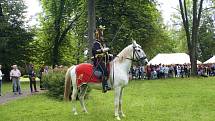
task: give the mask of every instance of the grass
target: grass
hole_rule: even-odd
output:
[[[12,89],[12,82],[5,82],[2,84],[2,94],[4,95],[5,94],[10,92],[12,93],[13,89]],[[29,82],[21,82],[21,90],[23,91],[23,90],[30,90]],[[37,85],[38,85],[38,84]],[[38,87],[38,86],[37,86]]]
[[[23,82],[30,82],[30,81],[28,77],[20,77],[20,81]],[[36,81],[39,81],[39,79],[40,78],[36,77]]]
[[[192,78],[159,80],[131,81],[125,89],[124,93],[123,102],[124,111],[127,117],[122,119],[124,121],[214,121],[215,113],[215,77],[208,78]],[[48,97],[44,94],[36,95],[10,102],[4,105],[0,105],[0,116],[2,121],[110,121],[114,120],[113,113],[114,115],[113,92],[109,92],[106,94],[101,93],[101,91],[93,90],[90,94],[89,98],[86,102],[88,110],[90,114],[85,115],[81,110],[79,102],[77,102],[79,114],[80,115],[76,116],[72,115],[71,110],[71,103],[66,103],[62,101],[58,101]]]

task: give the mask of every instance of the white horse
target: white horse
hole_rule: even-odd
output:
[[[134,40],[133,43],[122,50],[113,61],[110,62],[110,75],[108,81],[110,85],[111,83],[112,88],[114,88],[115,92],[115,97],[114,101],[115,109],[115,116],[117,120],[121,120],[120,117],[125,117],[125,115],[122,110],[122,99],[123,91],[124,87],[128,84],[129,78],[129,73],[132,63],[133,59],[135,61],[140,61],[145,65],[146,65],[148,61],[145,54],[140,45],[138,45]],[[78,93],[78,88],[76,78],[77,80],[76,69],[77,65],[70,67],[67,71],[65,78],[65,82],[64,99],[67,100],[69,99],[69,96],[71,92],[71,79],[73,88],[71,99],[72,97],[72,102],[74,102]],[[87,83],[80,86],[80,93],[79,98],[83,111],[87,113],[87,110],[84,103],[84,97],[88,87],[96,89],[102,89],[102,88],[101,84],[91,83]],[[73,105],[73,109],[74,115],[75,115],[79,114],[77,112],[75,102]]]

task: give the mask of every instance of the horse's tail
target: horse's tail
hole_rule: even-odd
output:
[[[65,101],[69,101],[69,98],[71,90],[71,78],[72,80],[71,76],[71,72],[70,74],[71,70],[76,66],[74,65],[70,67],[67,71],[65,77],[65,81],[64,94],[64,99]]]

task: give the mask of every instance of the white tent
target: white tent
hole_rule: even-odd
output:
[[[161,53],[163,54],[159,54],[157,55],[149,61],[148,65],[152,64],[153,65],[157,65],[162,64],[166,65],[177,64],[190,64],[190,58],[188,54],[184,53],[171,53],[169,54],[165,53]],[[201,62],[197,60],[197,64],[201,64]]]
[[[215,63],[215,55],[209,59],[208,60],[203,63],[205,64],[210,64]]]

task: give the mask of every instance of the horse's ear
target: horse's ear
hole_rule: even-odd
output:
[[[137,45],[136,41],[133,39],[132,38],[132,43],[134,47]]]

